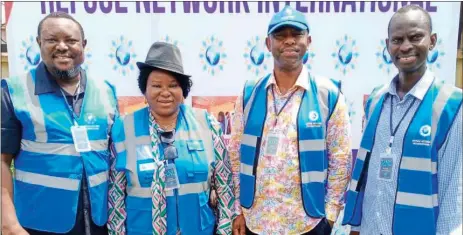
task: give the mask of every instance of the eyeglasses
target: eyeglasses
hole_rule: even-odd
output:
[[[175,140],[173,131],[168,131],[170,132],[162,132],[160,136],[161,144],[162,142],[165,146],[164,147],[164,159],[167,160],[173,160],[177,158],[178,158],[178,153],[176,148],[174,144],[173,144]]]

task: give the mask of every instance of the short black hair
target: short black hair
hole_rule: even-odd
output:
[[[183,93],[183,97],[186,98],[188,95],[190,91],[193,84],[192,80],[189,77],[178,74],[164,70],[163,70],[169,73],[174,76],[176,80],[179,84],[181,88]],[[144,94],[146,93],[147,83],[149,76],[151,72],[157,70],[162,70],[160,69],[152,67],[143,67],[145,68],[141,68],[139,73],[138,80],[138,84],[140,91]]]
[[[401,8],[395,13],[394,13],[389,22],[388,27],[388,35],[389,33],[392,20],[398,15],[407,13],[410,11],[418,11],[422,12],[425,16],[426,20],[424,23],[428,25],[429,32],[431,35],[432,31],[432,20],[430,15],[426,10],[419,6],[414,4],[412,4]]]
[[[83,28],[79,22],[77,20],[67,13],[57,11],[59,12],[53,12],[49,14],[40,21],[38,26],[37,33],[37,34],[40,39],[41,35],[41,32],[43,23],[48,19],[53,18],[61,18],[68,19],[76,23],[79,27],[81,34],[82,40],[85,40],[85,36]]]

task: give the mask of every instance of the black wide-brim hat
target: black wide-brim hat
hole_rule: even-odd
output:
[[[164,42],[155,42],[150,48],[146,57],[145,62],[137,62],[136,64],[139,69],[148,68],[155,68],[171,72],[175,74],[179,75],[190,78],[192,76],[184,73],[181,53],[178,47],[175,46],[175,45]]]

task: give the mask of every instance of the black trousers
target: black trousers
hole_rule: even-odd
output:
[[[332,230],[332,229],[326,218],[323,218],[315,228],[308,232],[301,235],[330,235]],[[246,235],[256,235],[258,234],[254,233],[247,228],[249,227],[246,227]]]

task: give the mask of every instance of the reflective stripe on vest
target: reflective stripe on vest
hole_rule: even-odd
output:
[[[209,190],[209,186],[207,182],[203,182],[199,183],[191,183],[181,184],[179,189],[178,190],[178,195],[180,196],[190,194],[198,194],[203,192],[207,192]],[[127,195],[132,197],[147,198],[151,198],[151,192],[150,188],[134,187],[127,187]],[[171,190],[166,192],[166,197],[170,197],[174,196],[173,191]]]
[[[77,152],[73,143],[68,144],[58,143],[47,143],[31,141],[32,140],[21,139],[21,150],[31,152],[42,154],[48,154],[68,156],[73,156],[80,157],[81,153]],[[108,148],[108,140],[91,140],[90,143],[91,149],[94,151],[106,151]]]
[[[202,199],[209,197],[211,169],[209,166],[215,161],[212,137],[205,111],[193,109],[181,104],[179,115],[179,123],[176,129],[175,140],[174,144],[179,152],[179,158],[175,162],[179,177],[180,185],[179,189],[167,191],[166,196],[168,201],[167,212],[168,234],[177,227],[176,205],[188,205],[188,212],[184,211],[185,207],[179,208],[178,222],[182,230],[182,234],[201,234],[202,229],[212,229],[215,222],[214,214],[205,211],[210,211],[208,204]],[[122,142],[115,144],[119,157],[125,158],[125,169],[128,181],[126,202],[128,219],[126,224],[129,235],[135,231],[151,233],[151,211],[143,210],[152,206],[150,185],[142,185],[143,175],[137,170],[140,166],[140,153],[136,151],[144,146],[149,146],[149,153],[152,158],[151,147],[151,139],[149,135],[149,112],[148,108],[143,108],[125,117],[123,122],[125,138]],[[191,182],[191,178],[182,178],[181,172],[186,168],[193,172],[192,166],[199,160],[193,158],[200,158],[204,156],[197,156],[193,153],[180,156],[183,151],[191,152],[198,151],[204,151],[207,165],[205,181]],[[155,167],[154,159],[143,159],[143,164],[149,164],[154,167],[148,171],[151,178]],[[199,213],[192,218],[185,215],[194,211]],[[188,162],[184,162],[184,157],[192,157]],[[195,224],[198,219],[200,224]]]
[[[328,162],[326,152],[325,132],[326,124],[337,102],[339,90],[331,80],[319,77],[313,77],[309,75],[309,90],[304,91],[299,109],[299,114],[297,118],[298,128],[298,142],[302,189],[301,188],[304,207],[307,214],[312,217],[321,217],[325,215],[324,206],[325,186],[327,175],[327,168]],[[240,197],[241,205],[245,208],[249,208],[253,205],[255,193],[255,178],[258,159],[256,147],[260,147],[264,123],[266,118],[267,108],[267,92],[266,85],[270,78],[270,74],[257,82],[247,82],[244,89],[243,99],[243,103],[245,126],[241,141],[240,192]],[[310,113],[317,114],[309,118]]]
[[[404,144],[398,176],[398,183],[394,211],[393,234],[435,234],[438,209],[437,172],[437,153],[444,142],[448,131],[461,106],[462,98],[461,90],[445,84],[438,84],[434,81],[424,97],[407,130],[404,140]],[[366,108],[368,116],[367,126],[361,143],[348,192],[346,209],[343,223],[359,226],[361,221],[363,196],[366,183],[366,173],[363,167],[368,164],[371,152],[373,148],[375,132],[388,86],[384,86],[375,90],[368,100]],[[430,128],[430,135],[422,135],[420,130],[426,126]],[[417,182],[424,182],[417,185]]]
[[[23,127],[20,151],[15,159],[14,192],[15,207],[20,224],[24,227],[44,231],[56,233],[66,233],[74,226],[80,186],[85,165],[89,187],[89,192],[93,222],[101,227],[107,220],[107,195],[108,165],[105,159],[109,158],[107,134],[116,112],[116,98],[111,86],[88,78],[85,93],[81,114],[78,120],[79,125],[99,125],[99,130],[87,130],[92,150],[84,153],[76,153],[69,127],[73,124],[63,97],[54,93],[34,94],[36,70],[42,73],[44,68],[40,66],[25,76],[6,79],[16,117],[21,123]],[[55,213],[48,213],[51,209]]]
[[[51,188],[67,190],[72,191],[79,191],[80,180],[60,177],[51,176],[18,170],[16,168],[14,175],[15,180],[34,185],[37,185]],[[89,187],[95,187],[101,184],[106,182],[108,179],[108,171],[105,171],[88,177],[89,183]]]

